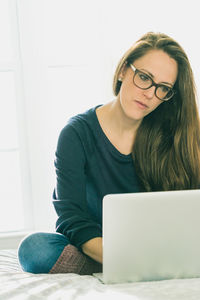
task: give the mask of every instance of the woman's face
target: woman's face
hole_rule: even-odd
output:
[[[134,120],[141,120],[147,115],[157,108],[163,101],[158,99],[155,94],[155,86],[145,90],[141,89],[134,84],[133,80],[134,72],[130,66],[126,66],[120,77],[122,77],[122,82],[118,98],[120,102],[122,108],[126,116]],[[177,62],[166,53],[161,50],[152,50],[148,52],[148,53],[136,60],[135,60],[133,64],[135,68],[145,73],[151,77],[155,83],[161,83],[171,87],[173,87],[175,83],[177,77],[178,71],[178,67]]]

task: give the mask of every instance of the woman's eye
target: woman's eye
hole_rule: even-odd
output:
[[[169,92],[170,88],[168,86],[164,86],[164,85],[160,88],[162,88],[162,92],[166,92],[165,93]]]
[[[149,76],[145,75],[147,74],[141,73],[140,72],[139,76],[142,81],[149,81],[150,80]]]

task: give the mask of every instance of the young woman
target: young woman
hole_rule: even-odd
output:
[[[200,126],[193,75],[189,61],[184,51],[178,43],[166,35],[158,33],[147,33],[126,52],[119,63],[114,76],[113,88],[116,98],[112,101],[105,105],[100,105],[72,118],[63,129],[59,137],[55,162],[57,178],[57,184],[53,194],[53,201],[58,217],[56,228],[57,233],[34,233],[23,240],[19,248],[19,260],[23,269],[28,272],[39,273],[47,273],[72,272],[80,274],[90,274],[101,271],[102,267],[102,199],[106,194],[115,193],[125,193],[147,191],[198,189],[200,184]]]

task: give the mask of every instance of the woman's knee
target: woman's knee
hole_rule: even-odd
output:
[[[69,242],[65,236],[58,233],[46,233],[43,232],[39,233],[35,233],[28,236],[20,243],[18,251],[18,255],[19,261],[23,270],[27,272],[36,273],[48,273],[49,271],[55,263],[62,252],[65,246],[69,244]]]

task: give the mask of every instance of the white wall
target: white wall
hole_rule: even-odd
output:
[[[56,217],[51,202],[51,198],[55,179],[53,163],[55,149],[59,132],[70,116],[100,103],[108,102],[113,98],[111,86],[114,69],[123,52],[144,33],[148,31],[159,31],[170,35],[179,41],[189,56],[194,72],[198,89],[200,85],[200,44],[198,40],[200,27],[198,1],[174,1],[170,0],[163,2],[158,0],[144,1],[125,0],[121,1],[113,0],[30,0],[18,0],[18,9],[20,25],[20,37],[22,56],[26,106],[26,116],[31,177],[32,194],[35,229],[44,230],[53,230]]]

